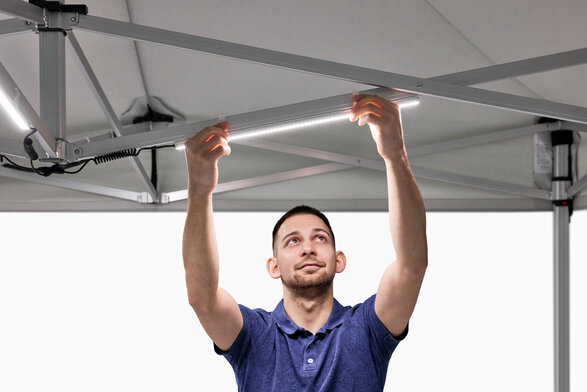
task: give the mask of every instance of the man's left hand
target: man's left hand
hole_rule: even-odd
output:
[[[404,144],[400,110],[396,104],[386,100],[376,95],[358,95],[353,98],[353,106],[350,121],[354,122],[358,120],[358,126],[369,124],[372,136],[376,143],[378,152],[384,160],[393,160],[398,157],[406,155]]]

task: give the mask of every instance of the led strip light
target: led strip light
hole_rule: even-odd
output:
[[[265,136],[269,134],[281,133],[298,129],[314,127],[344,120],[349,121],[350,105],[349,107],[335,112],[327,113],[307,118],[284,122],[248,128],[241,128],[230,132],[230,142],[256,137]],[[402,110],[406,108],[417,106],[420,102],[418,96],[413,96],[408,98],[400,100],[393,100],[398,106]],[[175,143],[176,150],[185,150],[185,141]],[[220,118],[220,121],[225,121],[225,118]]]
[[[29,124],[24,118],[17,108],[17,105],[6,95],[4,91],[0,87],[0,103],[5,110],[9,115],[16,125],[22,130],[29,130],[30,128]],[[17,96],[15,100],[18,101],[18,91]]]

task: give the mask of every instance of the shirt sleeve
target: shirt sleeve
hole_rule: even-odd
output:
[[[361,307],[362,308],[363,316],[366,322],[368,328],[372,346],[385,357],[389,358],[401,340],[402,341],[407,336],[409,328],[409,322],[408,324],[400,336],[394,337],[387,329],[383,323],[376,314],[374,306],[375,302],[375,295],[373,295],[364,302]]]
[[[222,350],[214,343],[214,350],[219,355],[223,355],[227,360],[235,369],[240,368],[244,359],[247,355],[253,345],[261,335],[268,325],[268,315],[266,311],[259,309],[254,310],[239,304],[239,308],[243,318],[243,325],[237,337],[231,347],[226,351]]]

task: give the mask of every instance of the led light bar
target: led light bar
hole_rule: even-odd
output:
[[[17,108],[13,101],[8,97],[4,91],[0,87],[0,103],[4,109],[9,115],[16,125],[22,130],[29,130],[30,128],[29,124],[24,118]],[[18,98],[18,91],[17,96]]]
[[[350,111],[350,107],[344,110],[333,113],[329,113],[322,115],[298,120],[247,129],[243,128],[230,132],[230,141],[236,141],[248,138],[262,136],[269,134],[279,133],[302,128],[308,128],[344,120],[349,120]],[[395,101],[400,109],[401,110],[411,107],[417,106],[419,103],[419,97],[415,96],[399,101]]]
[[[247,138],[263,136],[269,134],[284,132],[297,129],[314,127],[317,126],[344,120],[349,120],[349,113],[336,113],[314,118],[304,119],[281,124],[271,125],[256,128],[249,130],[240,130],[230,134],[230,141],[238,141]]]
[[[350,107],[333,113],[327,113],[297,120],[293,120],[267,125],[251,127],[252,128],[240,128],[230,132],[230,141],[236,141],[248,138],[264,136],[268,134],[279,133],[304,128],[309,128],[335,122],[344,120],[349,121]],[[419,103],[419,99],[416,95],[406,99],[394,101],[398,106],[402,110],[406,108],[417,106]],[[185,141],[179,141],[174,144],[177,150],[185,150]],[[221,118],[220,121],[225,121],[225,118]]]
[[[398,107],[402,110],[407,108],[414,107],[419,105],[420,101],[418,97],[416,97],[408,99],[398,102]]]
[[[230,115],[226,119],[230,124],[230,142],[243,138],[246,133],[257,136],[271,132],[284,132],[305,127],[319,123],[325,124],[322,120],[326,117],[330,119],[323,121],[336,121],[336,117],[347,120],[352,106],[351,95],[347,93],[340,95],[269,108],[245,113]],[[70,160],[81,160],[132,148],[144,148],[174,144],[180,150],[184,142],[195,135],[198,131],[208,126],[212,126],[223,119],[216,118],[166,127],[162,129],[145,132],[103,140],[73,143],[75,148],[78,152]],[[399,91],[387,88],[378,88],[357,92],[361,94],[376,95],[395,103],[403,109],[418,103],[419,99],[416,94],[408,95]]]

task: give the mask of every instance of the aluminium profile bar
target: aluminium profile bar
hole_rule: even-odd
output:
[[[45,24],[44,14],[42,9],[34,5],[28,3],[21,0],[2,0],[0,3],[0,13],[6,14],[12,16],[25,20],[39,24]]]
[[[429,80],[439,81],[452,84],[467,85],[483,83],[557,69],[579,65],[587,63],[587,48],[574,50],[547,55],[474,69],[430,78]],[[149,42],[192,50],[200,51],[232,57],[237,57],[230,54],[218,53],[213,49],[206,50],[201,48],[198,43],[212,47],[215,43],[233,45],[228,50],[246,46],[182,33],[149,27],[126,22],[120,22],[92,16],[82,15],[80,25],[75,27],[100,33]],[[139,26],[138,30],[125,29],[124,23],[133,26]],[[266,51],[280,54],[282,52]],[[244,59],[257,62],[255,59]],[[200,39],[195,42],[191,39]],[[246,48],[259,49],[253,47]]]
[[[240,180],[218,184],[212,194],[217,194],[240,190],[260,186],[312,176],[334,172],[353,168],[353,166],[343,164],[331,163],[283,172]],[[188,199],[188,190],[181,190],[162,194],[162,199],[168,202],[173,202]]]
[[[550,123],[544,123],[483,134],[475,136],[465,137],[447,141],[408,148],[407,153],[410,158],[438,153],[463,148],[502,141],[521,137],[533,134],[537,132],[552,131],[560,130],[563,122],[557,121]]]
[[[224,193],[248,188],[265,185],[307,177],[339,171],[353,168],[353,166],[335,163],[330,163],[326,164],[309,167],[282,172],[246,179],[233,181],[222,184],[218,184],[214,191],[214,194]]]
[[[142,148],[173,144],[178,141],[187,139],[195,135],[199,130],[211,125],[219,120],[207,120],[173,126],[168,128],[113,138],[105,140],[93,141],[86,143],[83,141],[72,144],[73,155],[72,160],[77,161],[124,150],[135,148]]]
[[[427,212],[486,212],[490,211],[503,212],[526,211],[552,211],[552,203],[545,200],[512,198],[513,199],[423,199]],[[249,199],[245,200],[225,198],[217,198],[214,202],[215,211],[241,211],[245,210],[264,211],[285,211],[299,201],[294,199],[281,199],[277,200],[259,199]],[[309,199],[312,205],[325,212],[344,211],[360,211],[386,212],[388,207],[388,199],[383,199]],[[179,211],[186,211],[178,207],[171,207],[166,210]]]
[[[112,129],[117,136],[122,136],[122,126],[113,108],[107,98],[90,64],[73,32],[69,32],[66,38],[68,46],[71,50],[72,56],[82,73],[99,105],[106,117]]]
[[[444,182],[462,185],[475,188],[494,191],[545,200],[551,200],[551,193],[540,189],[485,179],[481,179],[473,177],[430,169],[419,168],[412,166],[412,170],[415,177],[424,178]],[[355,167],[362,167],[382,171],[386,170],[384,163],[380,161],[361,157],[353,156],[304,147],[294,146],[267,141],[249,140],[243,140],[234,143],[262,149],[335,162],[342,164],[351,165]]]
[[[228,42],[192,35],[86,15],[80,15],[76,28],[126,38],[208,53],[258,63],[330,77],[352,82],[396,89],[417,94],[427,95],[516,111],[529,114],[583,123],[587,123],[587,108],[519,96],[452,84],[435,80],[420,78],[345,64]]]
[[[59,178],[52,178],[46,177],[33,173],[28,173],[7,168],[0,168],[0,176],[15,179],[46,185],[52,186],[106,196],[138,202],[142,202],[143,198],[141,193],[103,186],[85,183]]]
[[[44,123],[19,88],[0,61],[0,85],[11,100],[18,102],[18,109],[29,123],[37,130],[34,135],[37,141],[44,151],[47,158],[56,158],[56,141],[52,134],[47,129]]]
[[[268,125],[292,121],[304,118],[318,117],[330,113],[339,113],[351,109],[351,95],[346,94],[267,109],[235,115],[226,116],[231,125],[231,134],[236,135],[240,132]],[[188,139],[202,129],[218,122],[218,118],[190,123],[172,126],[159,130],[96,142],[75,144],[73,149],[79,151],[73,158],[77,160],[83,159],[132,148],[138,148],[169,144]],[[386,88],[382,88],[368,91],[377,93],[387,99],[394,100],[399,97],[403,100],[412,97]]]
[[[101,140],[106,140],[111,139],[117,137],[111,129],[104,130],[94,131],[72,135],[67,138],[68,143],[76,143],[83,142],[88,143]],[[151,131],[156,124],[144,122],[130,125],[122,126],[122,134],[125,135],[135,134],[141,132],[146,132]]]
[[[434,169],[420,168],[412,166],[412,171],[416,177],[424,178],[432,180],[450,183],[499,192],[539,199],[548,200],[552,200],[552,192],[535,188],[522,186],[496,181],[457,174],[444,172]]]
[[[587,48],[580,49],[563,52],[495,65],[431,78],[429,79],[447,83],[463,85],[472,85],[515,77],[549,71],[579,65],[587,63]]]
[[[40,116],[47,128],[57,140],[64,140],[66,136],[66,85],[65,62],[65,38],[63,32],[59,30],[39,30],[39,56],[40,78]],[[62,14],[58,12],[47,12],[48,28],[62,25]],[[66,159],[68,157],[62,155],[64,151],[57,151],[58,158]]]
[[[122,129],[122,125],[101,86],[73,32],[70,32],[67,37],[67,41],[73,55],[74,59],[78,65],[91,90],[99,104],[109,123],[114,133],[118,137],[123,136]],[[138,157],[128,157],[129,161],[138,175],[141,182],[153,200],[158,200],[158,193],[151,181],[144,167]]]
[[[6,36],[18,34],[25,32],[30,32],[32,29],[32,25],[18,18],[11,18],[13,19],[0,20],[0,36]]]
[[[311,148],[303,147],[263,140],[255,139],[245,139],[232,142],[229,144],[237,144],[270,151],[283,153],[317,159],[360,167],[381,171],[386,171],[384,161],[337,153]]]

